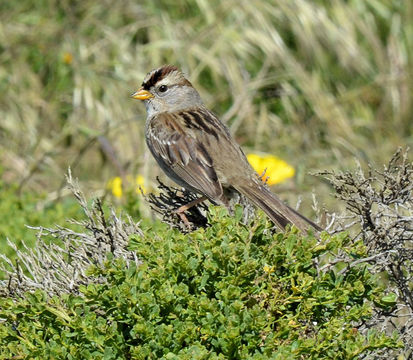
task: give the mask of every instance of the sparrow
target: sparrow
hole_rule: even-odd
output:
[[[213,112],[206,108],[199,94],[191,83],[176,66],[167,65],[153,70],[146,75],[140,88],[130,96],[135,99],[142,100],[146,106],[147,116],[145,130],[146,143],[160,167],[174,182],[188,190],[203,195],[198,200],[179,209],[180,214],[196,203],[208,199],[218,205],[229,206],[229,194],[237,191],[246,197],[256,206],[263,210],[276,226],[283,231],[290,223],[303,232],[311,228],[317,231],[322,231],[319,226],[282,202],[277,196],[273,194],[250,165],[243,151],[231,135],[228,129]]]

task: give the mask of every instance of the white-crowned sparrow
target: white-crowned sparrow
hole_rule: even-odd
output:
[[[210,111],[204,105],[199,94],[176,66],[167,65],[149,72],[142,83],[142,87],[134,93],[131,97],[144,101],[147,112],[147,117],[145,133],[147,145],[163,171],[178,184],[191,191],[204,195],[215,203],[228,206],[227,190],[235,190],[244,195],[253,203],[264,211],[282,231],[289,224],[293,224],[302,231],[312,228],[319,231],[320,227],[285,204],[264,185],[249,163],[245,155],[240,147],[231,136],[226,126]]]

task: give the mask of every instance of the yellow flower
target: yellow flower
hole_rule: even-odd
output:
[[[130,175],[127,175],[124,183],[121,177],[115,177],[110,180],[109,181],[107,186],[115,197],[120,198],[123,196],[124,188],[126,185],[127,189],[135,189],[136,193],[141,194],[140,188],[144,192],[142,193],[146,194],[148,189],[145,185],[145,178],[141,175],[137,175],[135,179]]]
[[[293,177],[295,173],[295,169],[290,165],[283,160],[271,155],[265,155],[263,156],[253,153],[247,155],[248,160],[256,172],[260,175],[265,171],[264,179],[268,177],[267,184],[272,185],[282,182],[287,179]]]
[[[147,187],[145,185],[145,179],[142,175],[138,175],[136,178],[136,192],[139,194],[141,194],[141,190],[139,189],[142,189],[142,191],[145,195],[147,192]]]
[[[72,64],[73,60],[73,55],[69,52],[65,52],[63,55],[63,62],[68,65]]]
[[[274,272],[274,266],[264,265],[263,269],[264,271],[265,272],[269,274],[273,272]]]
[[[122,197],[123,192],[122,185],[122,178],[120,177],[115,177],[108,182],[108,188],[111,189],[112,193],[114,196],[119,198]]]

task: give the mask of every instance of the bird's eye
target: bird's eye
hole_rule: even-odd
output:
[[[159,87],[159,91],[162,92],[162,93],[167,91],[168,87],[166,85],[162,85]]]

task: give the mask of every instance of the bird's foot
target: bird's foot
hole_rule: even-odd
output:
[[[199,203],[203,202],[208,199],[207,198],[206,196],[202,196],[202,197],[196,199],[186,204],[179,207],[178,209],[174,210],[174,214],[175,212],[180,218],[184,224],[187,229],[191,229],[192,225],[185,214],[185,210],[186,211],[194,206],[198,205]]]

